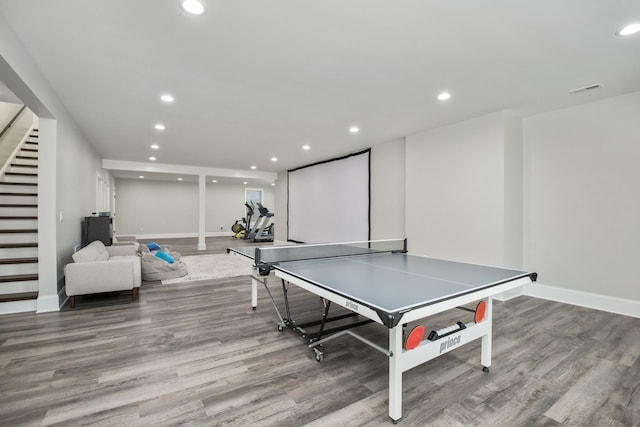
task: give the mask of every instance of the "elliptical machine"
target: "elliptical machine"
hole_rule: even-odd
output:
[[[245,238],[253,240],[255,242],[262,241],[266,242],[273,241],[274,237],[274,223],[268,224],[274,216],[274,213],[269,211],[266,207],[259,202],[255,202],[255,204],[258,208],[260,214],[253,228],[247,235],[245,232]]]

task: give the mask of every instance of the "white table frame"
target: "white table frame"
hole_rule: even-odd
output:
[[[531,282],[530,277],[524,277],[512,281],[478,290],[406,312],[396,326],[389,328],[389,416],[395,424],[402,418],[402,374],[411,369],[437,357],[480,338],[481,342],[481,365],[488,369],[491,365],[492,329],[492,301],[493,297],[504,292],[512,290]],[[424,339],[416,349],[408,350],[403,349],[403,324],[423,319],[436,314],[479,300],[485,300],[487,304],[485,316],[479,323],[468,323],[466,328],[454,333],[433,341]],[[366,306],[358,304],[351,300],[300,278],[284,272],[276,270],[274,275],[288,282],[381,324],[384,324],[376,311]],[[252,278],[252,286],[257,293],[257,285]]]

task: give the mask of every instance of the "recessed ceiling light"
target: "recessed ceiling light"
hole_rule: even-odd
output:
[[[255,164],[254,166],[253,164],[250,168],[253,170],[257,169],[256,168]]]
[[[245,185],[247,185],[247,182],[245,181],[242,183]]]
[[[144,179],[144,177],[145,176],[141,175],[140,174],[139,179]]]
[[[360,131],[359,127],[355,126],[351,126],[349,129],[349,132],[354,133],[358,133]]]
[[[179,181],[182,181],[184,179],[180,177],[176,179]]]
[[[616,31],[616,35],[621,36],[626,36],[634,34],[640,32],[640,23],[633,23],[635,24],[628,25],[624,27],[617,32]]]
[[[194,15],[200,15],[204,13],[205,9],[203,3],[197,0],[182,0],[181,3],[182,8],[187,12]]]
[[[217,180],[213,179],[215,180],[212,180],[213,183],[217,183]]]
[[[275,183],[270,184],[273,186],[275,186]]]
[[[163,102],[170,103],[174,102],[174,98],[172,95],[168,94],[162,94],[160,98]]]
[[[277,162],[278,160],[278,158],[276,157],[272,157],[271,160],[273,162]]]
[[[150,147],[155,150],[158,150],[160,148],[158,144],[152,144]]]
[[[156,157],[151,156],[150,158],[149,156],[149,160],[152,161],[156,161],[157,160]]]
[[[166,129],[164,125],[159,123],[154,126],[155,128],[156,129],[162,131]]]
[[[302,148],[304,150],[310,150],[311,147],[308,145],[303,145]]]
[[[437,99],[442,101],[447,100],[451,98],[451,94],[447,92],[443,92],[439,94],[438,93]]]

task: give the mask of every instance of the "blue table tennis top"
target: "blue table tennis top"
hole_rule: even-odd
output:
[[[273,268],[370,307],[389,313],[399,312],[449,299],[456,296],[497,285],[525,277],[530,277],[532,273],[515,270],[394,253],[383,253],[354,256],[348,257],[286,262],[273,266]]]

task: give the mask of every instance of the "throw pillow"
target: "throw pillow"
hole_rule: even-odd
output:
[[[169,254],[163,251],[157,251],[155,254],[155,256],[171,264],[174,263],[174,258]]]

